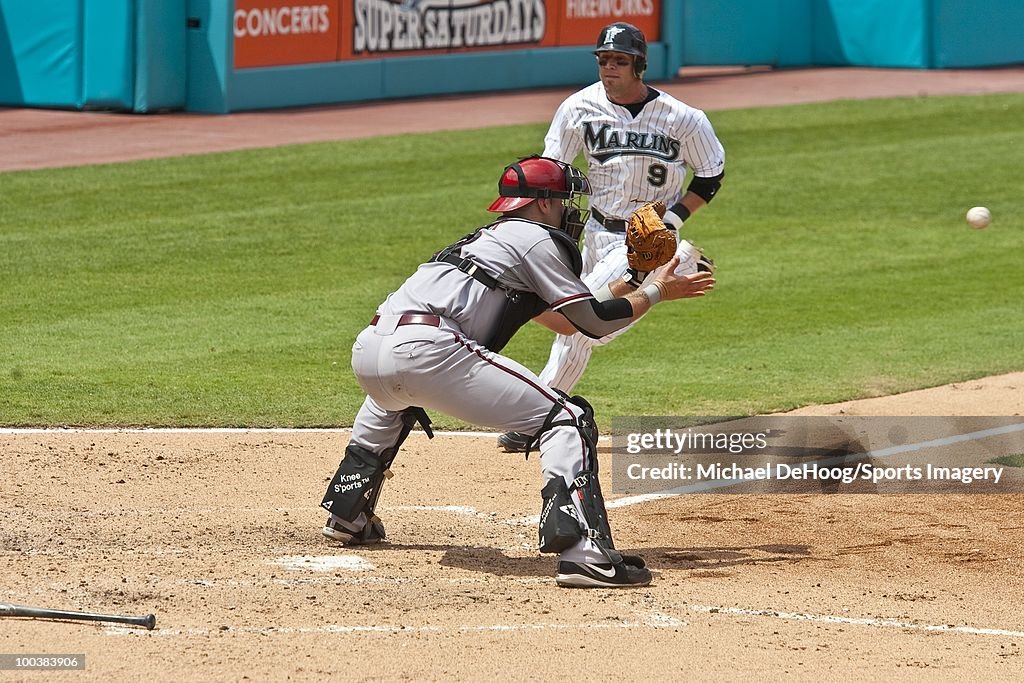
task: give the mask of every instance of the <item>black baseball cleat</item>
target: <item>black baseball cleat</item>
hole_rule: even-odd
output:
[[[643,568],[647,565],[641,556],[634,555],[621,554],[622,560],[625,564],[639,568]]]
[[[336,517],[330,515],[322,530],[323,536],[329,540],[337,542],[343,545],[370,545],[380,543],[386,539],[384,527],[379,518],[375,517],[360,531],[352,531],[344,527]]]
[[[601,564],[584,563],[567,561],[560,561],[558,565],[558,572],[556,576],[556,584],[563,587],[584,588],[620,588],[641,587],[649,585],[652,580],[652,573],[645,567],[623,562],[615,565],[609,563]]]
[[[526,453],[527,447],[533,439],[532,435],[511,431],[500,435],[497,440],[499,446],[509,453]]]

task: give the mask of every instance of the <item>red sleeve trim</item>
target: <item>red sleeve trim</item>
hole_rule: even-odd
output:
[[[562,299],[550,304],[550,309],[555,310],[568,304],[577,301],[592,299],[594,299],[593,293],[587,292]]]

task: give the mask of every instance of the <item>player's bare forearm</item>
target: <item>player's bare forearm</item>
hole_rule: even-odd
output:
[[[548,310],[533,318],[534,321],[548,329],[553,331],[558,334],[570,336],[578,332],[573,325],[565,316],[560,313],[554,311]]]
[[[575,334],[579,331],[562,313],[548,310],[535,317],[533,321],[556,333],[568,336]],[[630,294],[635,292],[635,287],[629,284],[626,279],[620,278],[607,285],[607,294],[598,294],[598,300],[605,300],[613,298],[627,298]],[[638,308],[644,305],[651,306],[646,298],[636,297],[629,299],[634,311],[634,320],[646,312],[646,308],[641,312],[637,312]]]
[[[702,197],[691,191],[687,191],[680,201],[692,215],[706,205],[707,203]]]
[[[630,292],[624,296],[608,300],[593,299],[571,303],[559,309],[558,313],[546,311],[533,319],[558,334],[570,336],[578,331],[592,338],[599,338],[622,328],[644,315],[656,302],[701,297],[714,288],[715,281],[711,272],[700,272],[689,275],[679,275],[674,272],[679,263],[679,257],[675,256],[655,278],[651,284],[634,291],[626,285]],[[608,289],[618,288],[618,283],[612,283]]]
[[[615,280],[609,284],[608,288],[612,296],[616,298],[621,297],[625,297],[629,294],[635,291],[635,287],[629,284],[626,277]]]
[[[554,311],[548,310],[535,317],[533,321],[558,334],[569,336],[578,332],[577,328],[562,314]],[[625,298],[635,291],[635,287],[629,284],[626,279],[620,278],[608,284],[606,294],[597,293],[599,301],[614,298]],[[634,312],[639,304],[639,302],[634,305]],[[639,313],[634,316],[639,317],[643,313]],[[631,299],[631,304],[635,303]]]

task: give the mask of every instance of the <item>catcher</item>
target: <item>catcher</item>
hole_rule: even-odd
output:
[[[345,545],[375,543],[385,539],[384,525],[376,514],[377,499],[402,444],[417,421],[430,434],[425,409],[440,411],[477,425],[536,433],[544,481],[539,532],[540,551],[560,554],[556,578],[559,586],[616,588],[647,585],[653,577],[640,558],[621,554],[614,546],[599,482],[594,414],[590,404],[580,396],[569,397],[544,385],[532,372],[499,352],[517,331],[540,311],[551,311],[572,327],[596,338],[621,328],[659,302],[701,296],[715,285],[709,273],[679,276],[666,267],[644,287],[619,298],[606,287],[594,293],[579,279],[581,260],[577,242],[586,219],[577,202],[591,191],[587,177],[570,165],[551,159],[530,156],[506,167],[498,182],[498,197],[488,209],[502,216],[438,252],[382,303],[353,346],[351,367],[367,396],[354,422],[351,440],[320,504],[329,514],[322,535]],[[674,268],[673,250],[662,248],[657,213],[652,211],[632,239],[638,267],[654,267],[665,257]]]

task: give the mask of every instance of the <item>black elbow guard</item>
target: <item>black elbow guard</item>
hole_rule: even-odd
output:
[[[596,317],[603,322],[609,322],[632,317],[633,313],[632,305],[626,298],[615,298],[604,301],[590,300],[591,307]],[[585,324],[569,318],[570,321],[579,332],[593,339],[599,339],[610,331],[602,332],[584,327]],[[599,327],[596,321],[590,320],[595,327]]]
[[[714,197],[720,188],[724,175],[724,171],[713,177],[702,177],[694,175],[686,191],[692,192],[701,197],[704,201],[709,203]]]
[[[633,311],[631,303],[626,298],[615,298],[601,302],[594,300],[590,300],[596,315],[603,321],[612,321],[632,317]]]

